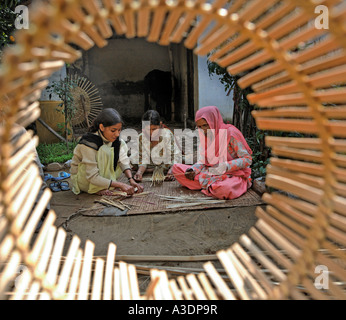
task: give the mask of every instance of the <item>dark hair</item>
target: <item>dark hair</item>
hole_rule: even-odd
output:
[[[150,121],[150,124],[153,125],[160,125],[160,123],[162,120],[160,115],[157,111],[153,110],[148,110],[148,111],[144,113],[142,117],[142,121]]]
[[[98,115],[93,121],[93,122],[90,128],[89,127],[89,132],[96,132],[99,130],[99,126],[101,123],[105,127],[107,127],[115,125],[119,123],[123,123],[123,121],[118,111],[112,108],[104,108]]]

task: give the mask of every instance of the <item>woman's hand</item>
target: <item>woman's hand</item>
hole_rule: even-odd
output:
[[[129,181],[131,185],[134,189],[134,191],[137,187],[137,189],[136,193],[142,193],[144,189],[144,187],[136,182],[134,179],[130,179]]]
[[[143,177],[141,172],[139,171],[137,171],[133,178],[135,181],[140,182],[141,182]]]
[[[146,168],[144,167],[139,167],[137,172],[136,173],[133,178],[136,182],[141,182],[143,177],[143,175],[146,170]]]
[[[185,173],[185,177],[188,179],[193,181],[196,175],[193,169],[190,168],[186,170]]]
[[[120,189],[124,192],[125,192],[129,195],[133,195],[135,193],[135,189],[132,185],[124,184],[126,183],[121,183],[119,186]]]
[[[174,181],[175,179],[174,174],[173,176],[172,169],[174,167],[170,167],[170,168],[167,173],[165,180],[166,181]]]

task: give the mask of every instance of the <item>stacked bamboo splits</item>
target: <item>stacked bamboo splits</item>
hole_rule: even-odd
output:
[[[40,182],[38,172],[32,165],[29,155],[28,137],[13,145],[9,141],[15,130],[14,122],[25,126],[39,117],[39,109],[37,101],[43,88],[47,87],[47,78],[65,63],[75,61],[81,54],[69,44],[88,50],[95,44],[100,47],[105,46],[114,29],[117,34],[124,34],[129,38],[137,36],[165,45],[171,42],[183,42],[197,54],[206,55],[233,74],[241,74],[240,87],[252,86],[254,93],[247,98],[259,108],[254,114],[258,127],[264,130],[275,130],[309,135],[304,137],[268,137],[266,142],[272,148],[273,154],[266,181],[268,186],[279,191],[263,195],[268,207],[256,210],[259,219],[255,226],[234,245],[216,254],[230,281],[225,281],[211,261],[204,263],[205,272],[169,279],[165,271],[152,269],[149,290],[142,298],[171,299],[345,299],[346,191],[346,79],[345,8],[342,0],[324,0],[318,2],[329,10],[329,29],[316,29],[315,1],[280,0],[254,0],[176,1],[51,0],[38,3],[31,11],[30,29],[21,31],[15,36],[18,44],[6,51],[0,72],[0,98],[9,97],[3,112],[4,122],[0,131],[0,298],[29,299],[83,299],[94,298],[135,299],[139,297],[135,268],[124,263],[114,268],[115,249],[112,245],[106,260],[97,259],[95,271],[92,267],[94,245],[88,241],[83,252],[80,248],[80,240],[76,237],[70,247],[63,268],[59,268],[66,233],[54,227],[55,213],[50,212],[34,244],[30,246],[35,226],[50,197],[49,192],[45,193],[33,211],[34,201]],[[20,265],[24,271],[18,279]]]

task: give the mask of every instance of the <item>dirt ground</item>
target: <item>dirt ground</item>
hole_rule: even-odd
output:
[[[95,243],[94,256],[106,256],[109,243],[113,243],[117,245],[116,255],[123,255],[185,256],[212,255],[222,249],[226,249],[235,242],[254,225],[257,219],[255,215],[256,206],[200,210],[190,210],[173,213],[132,215],[113,217],[97,217],[83,216],[80,209],[89,209],[100,196],[85,194],[75,195],[70,191],[54,192],[51,201],[51,207],[57,215],[55,225],[64,228],[67,232],[64,254],[66,254],[73,236],[77,235],[81,240],[82,249],[86,241],[90,240]],[[140,262],[140,265],[155,266],[166,266],[190,268],[203,268],[203,262],[169,262]],[[140,289],[144,289],[149,277],[140,279]],[[215,266],[222,267],[216,259]],[[57,175],[53,172],[50,174]]]

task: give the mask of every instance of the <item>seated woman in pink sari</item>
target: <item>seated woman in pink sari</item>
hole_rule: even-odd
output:
[[[251,171],[250,166],[252,162],[252,152],[241,132],[235,126],[224,123],[218,108],[213,106],[202,108],[196,112],[195,121],[199,130],[200,144],[200,153],[198,162],[191,166],[183,164],[173,164],[172,172],[177,181],[182,185],[192,190],[201,190],[205,195],[220,199],[234,199],[244,194],[251,186]]]

